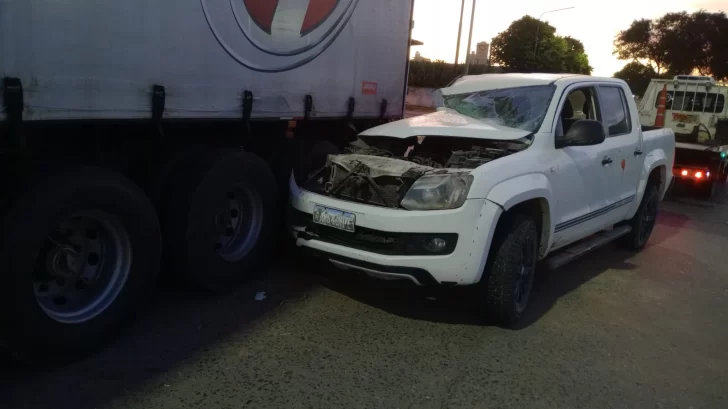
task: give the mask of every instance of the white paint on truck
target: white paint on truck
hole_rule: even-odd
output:
[[[360,136],[373,145],[366,148],[371,155],[382,155],[381,161],[403,161],[398,153],[375,145],[378,138],[392,137],[385,146],[397,146],[394,139],[419,137],[413,144],[427,145],[429,138],[449,138],[463,144],[487,139],[511,152],[495,158],[485,157],[482,164],[471,167],[434,167],[421,174],[411,187],[404,185],[401,205],[378,206],[335,194],[345,187],[338,181],[328,194],[316,193],[298,185],[293,177],[290,182],[292,207],[302,214],[310,214],[317,205],[353,214],[362,235],[457,234],[457,244],[449,254],[398,253],[365,250],[360,246],[317,238],[316,233],[304,234],[306,227],[293,225],[291,231],[300,246],[328,253],[333,260],[348,260],[349,265],[378,270],[381,274],[411,271],[416,282],[429,274],[434,282],[466,285],[480,282],[493,243],[493,237],[502,215],[520,204],[536,199],[540,207],[538,222],[543,223],[538,256],[544,259],[555,250],[580,241],[623,222],[634,224],[644,216],[636,216],[648,188],[655,205],[662,198],[672,179],[671,171],[674,155],[674,133],[668,129],[642,132],[636,106],[628,86],[622,80],[584,76],[541,74],[488,74],[463,78],[444,90],[445,106],[438,112],[383,125],[364,132]],[[450,190],[435,190],[419,195],[423,204],[422,210],[410,210],[403,205],[419,180],[445,177],[449,174],[468,175],[458,183],[466,184],[466,199],[453,206],[448,199],[439,207],[425,207],[428,200],[434,203],[450,192],[461,191],[454,184]],[[519,137],[522,147],[514,150],[509,146]],[[420,166],[413,164],[405,174],[417,173]],[[370,175],[377,169],[366,169],[363,174]],[[345,160],[345,154],[328,161]],[[579,133],[574,129],[586,129],[592,131]],[[347,177],[357,172],[350,170]]]

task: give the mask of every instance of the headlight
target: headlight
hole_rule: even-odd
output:
[[[473,181],[473,176],[469,174],[441,174],[439,175],[429,175],[423,176],[416,180],[407,193],[401,203],[403,207],[409,210],[437,210],[458,208],[465,202],[469,189]]]

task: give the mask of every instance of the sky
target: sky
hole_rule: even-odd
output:
[[[710,11],[728,11],[728,0],[660,0],[652,2],[645,0],[612,0],[605,2],[562,0],[477,0],[471,50],[475,50],[475,44],[481,41],[491,42],[492,38],[507,28],[514,21],[527,14],[537,18],[545,11],[569,7],[574,9],[545,14],[541,19],[555,27],[558,35],[575,37],[584,43],[595,76],[611,76],[622,68],[626,62],[617,60],[612,54],[614,37],[621,30],[628,28],[633,20],[644,18],[658,18],[668,12],[705,10]],[[423,57],[454,62],[461,0],[415,0],[414,13],[415,26],[412,35],[413,39],[423,41],[425,45],[412,47],[411,54],[419,51]],[[466,48],[473,0],[466,0],[459,62],[463,62]]]

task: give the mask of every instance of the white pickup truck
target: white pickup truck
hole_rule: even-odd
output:
[[[297,245],[325,257],[335,265],[386,279],[406,279],[420,285],[480,285],[480,302],[486,317],[503,326],[515,325],[527,307],[538,259],[553,269],[601,245],[617,239],[635,251],[644,247],[653,229],[658,206],[672,180],[675,137],[670,129],[643,131],[630,89],[622,80],[584,76],[543,74],[491,74],[463,77],[442,90],[442,107],[433,113],[386,124],[364,131],[345,148],[326,143],[313,149],[307,162],[295,169],[290,181],[291,196],[288,223]]]

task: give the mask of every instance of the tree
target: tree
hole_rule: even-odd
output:
[[[563,72],[573,73],[590,74],[593,68],[589,64],[588,56],[586,55],[583,43],[580,41],[568,36],[562,38],[566,43],[565,66]]]
[[[614,73],[614,77],[624,80],[628,84],[634,95],[642,96],[646,90],[649,84],[651,79],[660,77],[653,68],[642,64],[636,61],[628,63],[622,70]]]
[[[654,23],[648,19],[643,19],[639,20],[635,20],[628,29],[620,32],[617,36],[614,43],[615,48],[614,53],[622,60],[646,61],[651,68],[659,74],[665,67],[665,57],[666,52],[663,47],[663,42],[654,26]]]
[[[710,13],[702,10],[691,14],[685,12],[669,13],[656,20],[643,19],[633,21],[629,28],[621,32],[616,36],[614,44],[614,54],[623,60],[639,61],[650,67],[658,74],[670,73],[677,74],[687,74],[697,71],[706,75],[710,74],[719,79],[728,78],[728,18],[725,13]]]
[[[556,29],[547,23],[538,20],[530,16],[526,16],[515,21],[504,31],[494,38],[491,47],[491,60],[510,71],[519,72],[564,72],[590,74],[592,69],[589,65],[588,57],[584,51],[584,46],[579,40],[569,37],[561,37],[556,35]]]

